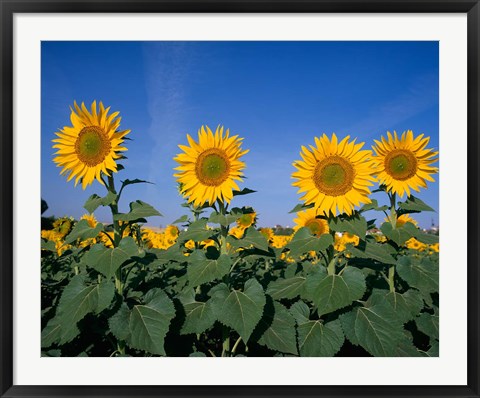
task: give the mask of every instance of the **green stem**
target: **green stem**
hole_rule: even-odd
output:
[[[226,326],[222,325],[222,335],[223,339],[222,350],[222,357],[230,356],[230,329]]]
[[[390,200],[390,222],[394,230],[396,227],[397,218],[396,203],[396,193],[391,193],[393,194],[389,194]],[[390,290],[390,292],[395,292],[394,278],[395,274],[395,267],[396,266],[392,265],[389,267],[388,274],[388,282]]]
[[[388,282],[390,290],[390,292],[394,293],[395,291],[394,281],[395,271],[395,267],[396,266],[392,265],[389,267],[388,276]]]
[[[242,339],[240,336],[236,341],[232,349],[231,353],[233,354],[235,353],[237,348],[238,348],[238,346]]]
[[[396,193],[392,193],[394,194],[389,194],[390,200],[390,222],[394,230],[396,227],[397,216],[396,207]]]
[[[334,256],[331,261],[329,263],[327,269],[328,275],[335,275],[335,271],[336,259]]]

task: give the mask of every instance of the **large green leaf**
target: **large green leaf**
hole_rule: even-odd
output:
[[[313,301],[318,308],[319,315],[327,314],[336,310],[350,305],[353,301],[361,299],[366,289],[365,282],[365,278],[363,274],[359,269],[352,267],[347,267],[341,276],[337,275],[327,275],[317,283],[315,287],[309,288],[311,297]]]
[[[140,200],[135,201],[129,204],[130,209],[129,213],[121,213],[114,216],[114,220],[124,221],[131,222],[142,222],[145,218],[153,216],[161,216],[161,214],[154,208],[150,205]]]
[[[131,237],[125,237],[120,242],[118,247],[114,248],[108,248],[101,244],[94,245],[87,253],[84,258],[85,263],[108,278],[112,277],[120,266],[134,255],[138,255],[138,247],[133,238]]]
[[[111,204],[116,200],[117,196],[117,195],[109,191],[107,195],[105,197],[101,197],[96,194],[91,195],[87,200],[83,206],[90,214],[94,212],[99,206],[107,206]]]
[[[390,305],[386,303],[381,303],[368,308],[362,307],[355,309],[355,316],[354,329],[357,342],[373,356],[395,356],[398,343],[404,337],[402,323],[395,314]]]
[[[192,240],[196,242],[202,241],[210,238],[215,232],[214,230],[207,230],[207,220],[201,219],[190,224],[187,230],[180,233],[178,239],[179,242],[182,241]]]
[[[352,310],[339,316],[339,319],[345,336],[352,344],[356,345],[360,345],[357,338],[355,334],[355,324],[357,312],[356,308]]]
[[[432,345],[432,340],[439,340],[439,316],[436,314],[433,315],[425,312],[415,319],[418,329],[425,334],[430,337]]]
[[[132,348],[141,350],[158,355],[165,355],[164,344],[164,340],[169,328],[170,322],[175,317],[175,309],[173,303],[162,289],[151,289],[145,296],[145,305],[135,305],[131,310],[129,323],[130,331],[130,336],[127,342]]]
[[[439,278],[438,265],[427,258],[417,259],[419,258],[403,256],[398,260],[396,269],[399,276],[411,286],[428,293],[438,292],[439,285],[438,278]]]
[[[394,242],[399,246],[401,246],[408,240],[413,236],[412,231],[410,228],[410,224],[415,230],[416,228],[412,223],[406,223],[405,225],[400,227],[394,228],[392,226],[388,221],[382,224],[380,229],[385,236]]]
[[[374,289],[369,299],[370,305],[375,305],[384,302],[386,302],[390,304],[397,317],[404,323],[414,319],[419,314],[423,307],[423,300],[421,294],[417,291],[413,289],[410,289],[406,292],[402,294],[397,292],[391,292],[384,290]]]
[[[76,223],[71,232],[67,235],[64,242],[70,244],[78,239],[83,240],[94,238],[103,230],[103,226],[100,222],[93,228],[89,225],[87,220],[81,220]]]
[[[192,290],[180,297],[180,299],[185,311],[185,320],[181,330],[181,334],[197,333],[196,334],[202,333],[213,325],[216,319],[215,314],[213,310],[211,301],[201,302],[196,301],[194,292]]]
[[[290,242],[287,246],[288,249],[290,249],[290,255],[293,257],[297,257],[306,253],[310,251],[319,251],[326,250],[329,246],[333,244],[333,237],[329,234],[324,234],[319,237],[313,236],[310,232],[309,228],[305,227],[301,227],[295,234]]]
[[[391,255],[387,245],[374,242],[370,240],[366,242],[363,248],[359,248],[349,245],[348,250],[352,256],[362,258],[373,260],[383,263],[392,265],[396,264],[396,260]]]
[[[339,351],[342,346],[344,341],[344,337],[340,323],[338,320],[326,323],[325,324],[318,320],[313,321],[308,321],[298,325],[298,344],[301,356],[308,357],[329,357],[333,356]]]
[[[223,253],[218,259],[214,260],[206,258],[204,251],[200,250],[196,250],[191,255],[189,259],[189,264],[187,268],[187,274],[190,285],[193,287],[219,279],[228,273],[232,264],[230,257]]]
[[[122,340],[127,340],[130,334],[130,318],[131,312],[126,303],[122,303],[120,309],[110,318],[108,322],[109,324],[109,328],[111,332],[117,339]]]
[[[329,228],[334,231],[339,232],[347,232],[359,236],[359,238],[363,240],[365,236],[367,229],[367,223],[366,219],[358,214],[345,218],[335,217],[329,220]]]
[[[283,305],[270,299],[265,308],[264,314],[259,324],[259,328],[267,328],[258,341],[258,343],[267,347],[273,350],[296,355],[297,353],[296,339],[295,320],[293,317]]]
[[[288,279],[280,278],[270,283],[268,287],[267,292],[273,299],[277,300],[285,298],[288,299],[292,299],[303,294],[304,292],[306,279],[305,277],[297,276],[298,277],[286,278]]]
[[[53,328],[49,332],[51,334],[56,323],[60,328],[58,336],[60,343],[63,344],[71,340],[79,333],[76,324],[89,313],[94,313],[98,314],[109,306],[114,296],[114,284],[108,281],[100,283],[90,284],[86,283],[85,276],[76,274],[65,288],[60,299],[57,309],[56,315],[50,326]]]
[[[398,206],[400,210],[399,213],[401,214],[414,212],[429,211],[434,211],[434,209],[429,206],[421,200],[417,198],[412,195],[412,196],[408,197],[406,201],[404,202],[400,202],[399,201]]]
[[[245,283],[243,291],[237,290],[232,291],[223,283],[216,286],[211,290],[212,304],[217,318],[221,323],[234,329],[242,338],[245,343],[247,342],[254,329],[262,317],[263,311],[266,301],[265,295],[262,287],[256,279],[250,279]]]
[[[242,216],[243,213],[239,212],[232,212],[229,214],[223,214],[213,211],[215,212],[212,212],[208,220],[211,223],[219,224],[225,226],[227,226],[235,222],[238,218]]]
[[[268,242],[264,235],[258,231],[254,227],[250,227],[245,230],[244,237],[241,239],[237,239],[231,236],[227,237],[227,242],[234,248],[247,248],[251,246],[259,249],[264,251],[268,251]]]

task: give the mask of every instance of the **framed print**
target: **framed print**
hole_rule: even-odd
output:
[[[478,396],[478,261],[479,1],[375,2],[129,2],[2,2],[2,190],[1,397],[46,396],[309,396]]]

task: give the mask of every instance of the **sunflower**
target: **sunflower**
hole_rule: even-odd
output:
[[[421,187],[426,188],[427,186],[426,181],[434,182],[432,175],[438,172],[438,168],[430,165],[436,162],[438,153],[430,149],[426,149],[430,139],[429,137],[423,138],[424,134],[414,137],[413,132],[410,129],[402,134],[400,139],[395,131],[393,136],[387,131],[388,141],[382,136],[380,141],[374,140],[376,144],[373,148],[376,154],[374,158],[377,168],[377,176],[380,183],[386,185],[388,191],[399,194],[402,198],[406,192],[409,197],[412,189],[418,192]]]
[[[410,238],[409,240],[405,242],[405,245],[407,248],[419,251],[423,251],[428,246],[414,238]]]
[[[83,190],[96,179],[102,184],[101,172],[108,175],[112,172],[117,172],[117,165],[115,160],[122,156],[119,152],[128,150],[122,144],[124,138],[131,130],[117,131],[121,119],[116,111],[108,116],[109,108],[104,108],[102,102],[99,103],[99,112],[97,112],[96,100],[91,104],[91,112],[89,112],[83,103],[79,106],[74,102],[75,109],[71,108],[71,118],[72,126],[66,126],[55,134],[59,137],[51,141],[55,143],[52,147],[57,149],[56,156],[53,160],[58,167],[62,167],[60,174],[68,174],[67,182],[75,177],[75,187],[81,179]]]
[[[165,235],[168,240],[175,242],[177,239],[179,234],[179,230],[177,226],[173,225],[168,225],[165,230]]]
[[[292,174],[292,178],[297,179],[292,185],[299,188],[298,193],[304,193],[301,199],[308,204],[313,203],[317,209],[319,214],[337,214],[337,208],[340,213],[352,214],[354,207],[364,203],[370,203],[368,196],[370,192],[369,186],[373,186],[373,163],[370,158],[373,151],[361,149],[365,143],[356,144],[354,140],[349,143],[349,135],[339,143],[335,134],[330,139],[324,134],[321,138],[315,137],[315,146],[310,145],[310,149],[303,146],[300,154],[303,160],[294,161],[293,165],[298,170]]]
[[[399,216],[396,221],[396,227],[398,228],[406,224],[407,223],[411,223],[418,227],[418,222],[407,214],[403,214]],[[388,217],[383,220],[386,222],[390,222],[390,218]]]
[[[256,213],[254,212],[252,213],[247,213],[242,215],[241,217],[236,220],[238,226],[245,229],[251,226],[255,223],[256,219]]]
[[[260,228],[259,232],[268,240],[269,240],[273,237],[274,233],[272,229],[270,228]]]
[[[177,179],[182,194],[187,197],[189,202],[193,202],[195,206],[200,206],[207,202],[211,205],[218,199],[229,204],[233,196],[233,190],[239,190],[236,181],[243,181],[241,172],[245,167],[245,163],[238,159],[249,151],[242,150],[241,145],[243,138],[229,135],[229,129],[224,135],[224,128],[219,126],[214,135],[208,126],[202,126],[198,133],[198,143],[188,134],[187,138],[190,146],[178,145],[184,152],[177,155],[174,160],[181,165],[174,169],[180,171],[174,175]]]
[[[329,233],[329,228],[327,220],[319,218],[316,218],[317,214],[317,209],[311,208],[297,213],[298,217],[294,221],[296,225],[293,230],[297,230],[302,227],[308,227],[311,233],[316,236],[319,236],[323,234]]]
[[[97,226],[98,222],[95,217],[93,213],[91,214],[85,214],[79,219],[82,220],[86,220],[88,223],[89,227],[94,228]]]
[[[229,229],[229,235],[236,237],[237,239],[241,239],[244,235],[245,231],[245,228],[238,226],[236,226]]]

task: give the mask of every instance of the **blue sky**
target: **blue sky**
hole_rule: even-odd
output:
[[[246,163],[244,187],[256,190],[254,194],[234,198],[233,206],[253,206],[258,214],[260,226],[293,225],[294,214],[287,214],[300,200],[292,184],[293,162],[298,159],[301,145],[313,144],[314,137],[335,132],[340,138],[349,135],[365,143],[367,149],[383,134],[395,130],[399,132],[409,129],[431,137],[429,146],[438,150],[439,111],[438,104],[438,42],[43,42],[41,79],[42,133],[42,196],[50,206],[45,215],[80,217],[84,213],[83,204],[93,192],[103,196],[105,188],[96,182],[85,190],[62,177],[53,161],[52,140],[56,131],[69,123],[70,107],[74,100],[90,105],[93,100],[101,101],[122,116],[121,128],[131,130],[125,169],[115,176],[117,180],[138,178],[152,181],[154,185],[134,185],[125,190],[119,210],[127,211],[129,202],[140,199],[156,207],[164,216],[149,219],[150,226],[165,226],[185,213],[173,176],[175,164],[173,157],[180,152],[177,144],[186,144],[186,133],[196,136],[201,124],[215,128],[219,123],[244,138],[243,147],[251,150],[243,159]],[[430,183],[428,189],[416,195],[438,210],[438,183]],[[438,223],[438,213],[426,213],[415,216],[423,228]],[[110,221],[109,209],[99,209],[95,213],[99,221]]]

